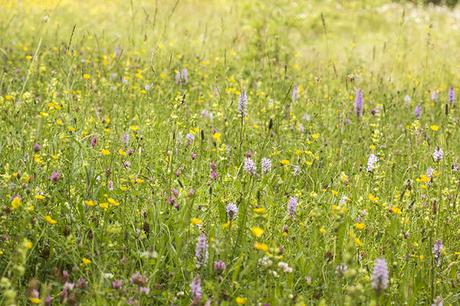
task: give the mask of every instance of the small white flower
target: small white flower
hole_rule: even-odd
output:
[[[438,162],[443,159],[444,153],[442,149],[438,147],[437,147],[434,152],[433,154],[433,158],[435,162]]]
[[[370,172],[374,172],[372,171],[376,168],[376,164],[379,160],[377,156],[373,154],[370,154],[368,159],[367,166],[367,171]]]
[[[103,278],[107,279],[111,279],[115,276],[111,273],[102,273]]]
[[[293,270],[287,263],[283,262],[279,262],[278,265],[278,267],[282,270],[287,273],[291,273]]]

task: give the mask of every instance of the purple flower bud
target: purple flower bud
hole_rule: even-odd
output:
[[[198,238],[195,250],[195,253],[196,265],[198,268],[202,266],[207,263],[208,257],[208,246],[206,237],[204,233],[201,233],[199,237]]]
[[[36,154],[37,153],[41,150],[41,148],[40,144],[36,143],[35,145],[34,143],[33,150]]]
[[[177,71],[175,75],[175,81],[177,85],[178,83],[178,86],[181,82],[181,75],[180,71]]]
[[[355,100],[355,107],[354,105],[355,112],[358,117],[361,117],[363,114],[363,93],[361,89],[359,89],[356,91]]]
[[[219,260],[215,262],[214,263],[214,271],[217,271],[215,272],[220,273],[224,271],[226,267],[226,265],[224,261],[220,260]]]
[[[241,117],[245,117],[247,115],[248,107],[248,99],[247,95],[245,91],[242,91],[239,97],[238,104],[238,113],[239,113]]]
[[[122,288],[123,282],[122,280],[116,280],[112,281],[112,288],[116,290],[118,290]]]
[[[449,103],[454,104],[455,102],[455,97],[456,99],[455,94],[454,87],[452,86],[450,86],[448,93],[448,99]]]
[[[181,76],[184,83],[187,84],[189,79],[188,75],[188,71],[187,68],[184,68],[181,73]]]
[[[175,80],[176,84],[180,85],[181,84],[187,84],[188,82],[189,77],[188,76],[188,72],[187,68],[185,68],[181,70],[178,70],[175,76]]]
[[[439,266],[440,265],[441,253],[442,249],[444,248],[443,244],[441,240],[437,240],[434,245],[432,251],[434,258],[435,264]]]
[[[143,276],[138,272],[136,272],[131,276],[130,280],[131,284],[134,284],[140,287],[141,286],[145,286],[147,283],[147,278]]]
[[[61,174],[59,172],[55,171],[53,172],[52,173],[50,177],[50,180],[55,183],[58,182],[61,177]]]
[[[215,162],[214,161],[210,163],[211,172],[210,176],[211,180],[217,180],[218,176],[217,170],[217,166]]]
[[[263,174],[270,172],[272,167],[272,163],[270,159],[266,158],[262,158],[261,163],[262,173],[265,173]]]
[[[248,157],[245,158],[244,167],[245,171],[249,173],[251,175],[255,175],[256,171],[256,165],[252,159]]]
[[[389,274],[387,264],[384,258],[379,258],[375,260],[374,268],[371,279],[371,284],[372,286],[376,291],[380,293],[388,287],[389,279]]]
[[[191,284],[191,293],[193,301],[193,305],[199,305],[202,297],[201,281],[200,276],[197,275],[192,281]]]
[[[77,288],[81,289],[85,289],[87,286],[87,281],[82,277],[81,276],[77,282]]]
[[[293,87],[291,96],[292,102],[293,102],[297,101],[298,97],[298,85],[294,85],[294,87]]]
[[[179,190],[175,188],[174,187],[171,191],[174,196],[177,197],[179,196]]]
[[[51,306],[52,304],[53,299],[49,294],[45,299],[44,303],[45,305],[46,306]]]
[[[90,143],[93,149],[94,148],[95,148],[97,144],[97,137],[95,136],[94,135],[91,139]]]
[[[234,220],[236,218],[238,211],[238,207],[233,203],[229,203],[226,207],[226,212],[229,220]]]
[[[422,113],[422,109],[420,105],[417,105],[415,109],[415,116],[417,120],[421,118]]]
[[[125,133],[123,136],[123,141],[126,147],[127,146],[128,146],[130,138],[129,133]]]
[[[189,133],[186,135],[186,138],[188,142],[189,145],[192,144],[195,138],[195,136],[193,134]]]
[[[289,201],[288,202],[288,214],[292,217],[296,216],[295,215],[298,203],[298,201],[296,197],[290,197]]]

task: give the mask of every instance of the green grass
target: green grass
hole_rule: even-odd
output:
[[[0,1],[0,293],[0,305],[45,304],[48,295],[55,305],[125,305],[129,300],[140,305],[190,305],[194,300],[189,286],[195,277],[200,277],[203,296],[196,304],[227,305],[429,305],[440,296],[446,305],[460,304],[460,205],[459,200],[460,172],[452,170],[459,162],[459,150],[460,12],[458,8],[419,6],[384,1],[194,0],[164,1]],[[386,258],[390,279],[388,288],[379,293],[370,286],[376,258]],[[194,253],[201,232],[207,238],[209,257],[199,268]],[[353,110],[356,90],[363,89],[365,114],[359,118]],[[248,92],[248,114],[243,119],[237,111],[240,92]],[[258,168],[253,176],[244,169],[245,156],[251,156]],[[240,211],[231,223],[225,209],[228,203],[235,203]],[[287,214],[290,197],[299,199],[295,217]],[[176,84],[176,72],[188,69],[188,83]],[[373,172],[366,171],[370,153],[380,158]],[[272,170],[264,174],[261,170],[262,157],[272,160]],[[443,243],[438,264],[435,260],[433,246],[438,239]],[[432,157],[438,146],[444,151],[443,159],[437,162]],[[225,261],[224,272],[214,271],[214,261]],[[457,94],[456,103],[447,102],[451,85]],[[132,284],[129,279],[138,271],[145,277]],[[211,163],[216,163],[217,180],[211,179]],[[112,289],[114,280],[122,280],[122,289]],[[414,114],[417,104],[423,109],[419,120]],[[287,263],[293,272],[285,272],[279,263]],[[338,265],[347,265],[346,273],[338,273]],[[294,88],[298,89],[298,99],[291,99]],[[437,102],[430,99],[433,92],[438,92]],[[50,179],[54,171],[60,174],[57,180]],[[188,133],[195,135],[191,143],[186,139]]]

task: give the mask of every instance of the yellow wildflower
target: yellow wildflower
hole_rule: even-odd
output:
[[[101,154],[105,156],[110,155],[110,151],[106,149],[102,149],[100,152]]]
[[[213,134],[212,137],[213,138],[215,142],[220,143],[221,141],[221,133],[217,132]]]
[[[37,194],[36,196],[35,194],[35,199],[38,200],[43,200],[47,197],[41,194]]]
[[[363,223],[356,223],[355,226],[356,229],[361,230],[365,229],[366,225]]]
[[[372,194],[369,194],[368,197],[369,200],[374,203],[378,202],[379,198]]]
[[[118,151],[119,155],[124,156],[128,155],[127,154],[123,149],[119,149]]]
[[[31,249],[33,245],[31,241],[27,239],[24,239],[23,244],[23,246],[27,249]]]
[[[266,210],[264,209],[266,208],[260,207],[256,208],[254,208],[254,212],[257,214],[264,214]]]
[[[197,225],[202,224],[202,220],[198,218],[193,218],[192,217],[191,222],[193,225]]]
[[[267,252],[268,250],[268,245],[264,243],[262,243],[256,242],[254,246],[256,250]]]
[[[113,205],[114,206],[119,206],[120,204],[118,201],[112,198],[108,198],[107,200],[109,204]]]
[[[264,232],[264,230],[262,228],[258,227],[253,227],[251,230],[253,235],[258,238],[262,236]]]
[[[57,221],[54,219],[49,215],[48,215],[44,217],[44,219],[48,224],[52,225],[57,224]]]
[[[84,257],[83,259],[82,257],[82,262],[84,265],[88,265],[91,264],[91,260]]]
[[[91,207],[95,206],[97,204],[96,201],[92,200],[88,200],[84,201],[85,205]]]
[[[21,206],[22,202],[21,198],[17,196],[15,196],[11,202],[12,209],[16,209]]]

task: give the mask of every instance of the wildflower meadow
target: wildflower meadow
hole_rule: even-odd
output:
[[[460,305],[460,6],[453,1],[327,0],[0,0],[0,305],[417,305]]]

